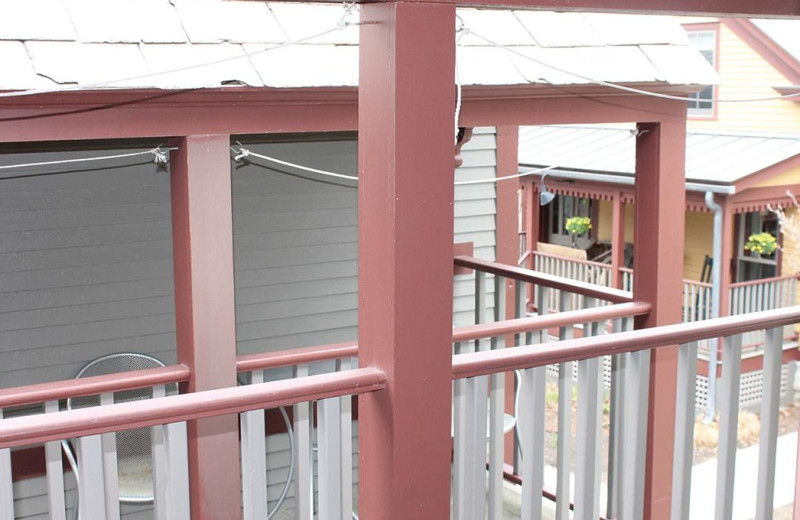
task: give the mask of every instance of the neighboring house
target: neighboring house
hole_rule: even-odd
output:
[[[172,2],[150,1],[146,12],[129,4],[125,17],[114,7],[54,1],[46,25],[34,8],[19,2],[0,5],[0,92],[43,88],[38,97],[0,98],[0,166],[111,156],[165,146],[191,126],[193,133],[231,134],[231,145],[305,166],[352,175],[357,173],[355,90],[357,82],[357,27],[336,27],[343,14],[341,7],[233,2]],[[153,355],[169,365],[176,362],[176,333],[170,167],[144,157],[2,169],[0,176],[4,212],[0,224],[0,388],[71,379],[85,363],[107,354],[132,351]],[[357,184],[253,160],[231,163],[236,333],[235,354],[242,355],[357,339]],[[575,14],[464,11],[461,18],[472,30],[522,51],[535,51],[597,79],[687,94],[709,82],[710,72],[672,21]],[[465,112],[484,89],[533,89],[535,84],[571,86],[577,99],[588,83],[512,55],[469,34],[458,48],[460,82],[465,90]],[[489,182],[456,187],[454,242],[473,242],[476,256],[493,261],[497,254],[495,185]],[[464,165],[455,172],[454,181],[488,180],[498,176],[498,134],[491,111],[464,150]],[[14,466],[18,487],[18,518],[42,518],[44,484],[39,467]],[[271,109],[294,95],[313,106],[342,105],[341,112],[297,125],[295,115]],[[470,279],[456,277],[454,323],[471,321],[474,299]],[[180,117],[154,122],[148,109],[153,106],[175,108]],[[218,119],[198,122],[181,112],[197,105]],[[314,41],[270,49],[318,30],[327,32]],[[107,121],[86,123],[83,113],[111,109]],[[32,103],[50,113],[19,117]],[[124,509],[124,518],[147,513],[139,506]]]
[[[686,202],[675,201],[675,211],[686,211],[683,319],[688,322],[712,316],[712,263],[719,262],[719,314],[737,314],[792,305],[797,301],[797,258],[800,246],[782,234],[778,217],[771,209],[782,207],[790,216],[797,214],[791,194],[800,193],[800,106],[795,98],[780,98],[795,91],[800,79],[800,48],[796,41],[800,22],[788,20],[693,19],[684,25],[689,39],[720,74],[719,82],[689,96],[686,150]],[[629,289],[629,272],[636,249],[632,233],[634,150],[633,127],[616,127],[529,127],[520,129],[519,170],[552,166],[544,182],[548,190],[559,195],[548,205],[527,204],[533,229],[528,234],[530,251],[541,270]],[[565,219],[574,216],[592,217],[593,230],[575,244],[588,254],[575,261],[558,260],[566,251],[546,244],[571,246],[573,239],[565,229]],[[744,249],[749,236],[763,231],[772,234],[782,246],[776,253],[762,255]],[[787,330],[786,360],[798,359],[794,331]],[[542,190],[540,173],[521,182],[534,193]],[[715,238],[720,240],[720,254],[713,251]],[[744,369],[755,370],[759,364],[754,361]],[[759,348],[759,340],[754,338],[751,350]],[[723,102],[737,99],[753,99],[749,102]],[[721,219],[715,229],[715,214]],[[596,260],[605,265],[582,262]]]

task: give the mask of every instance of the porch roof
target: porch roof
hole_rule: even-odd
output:
[[[214,88],[240,86],[282,88],[332,87],[356,87],[358,80],[358,26],[343,23],[345,10],[339,5],[207,0],[132,0],[110,3],[105,0],[4,0],[0,5],[0,90],[148,88],[165,89]],[[715,82],[716,74],[692,47],[676,22],[667,18],[624,15],[459,9],[459,15],[466,30],[459,39],[458,64],[460,79],[463,85],[586,84],[594,80],[642,85],[703,85]],[[358,22],[355,11],[347,21]],[[297,42],[315,33],[319,37]],[[545,64],[558,64],[560,71]]]
[[[633,126],[618,125],[614,126],[553,125],[520,127],[519,156],[520,168],[555,166],[559,177],[582,179],[588,173],[601,173],[606,175],[595,180],[628,184],[633,180],[635,165],[635,131]],[[742,179],[800,154],[800,135],[778,135],[708,132],[687,132],[686,153],[686,177],[688,189],[705,190],[709,185],[731,186]]]

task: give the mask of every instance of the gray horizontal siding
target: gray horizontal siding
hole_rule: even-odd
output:
[[[253,163],[236,165],[232,174],[234,219],[234,255],[236,295],[237,353],[247,354],[297,346],[315,345],[357,339],[357,191],[353,182],[327,182],[327,178],[284,167],[272,168],[260,159],[254,159]],[[248,144],[251,151],[310,167],[347,174],[357,172],[357,144],[353,139],[309,142]]]
[[[290,168],[272,169],[260,164],[236,166],[233,176],[235,257],[237,294],[237,347],[240,354],[283,348],[289,345],[310,345],[357,339],[357,194],[352,182],[323,183],[313,174],[288,175],[286,171],[298,174]],[[495,185],[489,184],[456,186],[454,241],[474,243],[477,257],[495,259]],[[248,145],[256,152],[312,167],[351,175],[357,172],[356,142],[343,141]],[[496,176],[495,132],[493,128],[479,128],[463,149],[464,164],[454,175],[458,181],[492,178]],[[455,281],[454,323],[471,323],[474,306],[471,277],[464,276]]]
[[[149,353],[169,363],[175,360],[174,319],[169,174],[144,156],[98,163],[51,166],[28,169],[25,173],[59,173],[54,175],[0,180],[0,388],[71,378],[90,360],[112,352],[131,351]],[[96,150],[7,154],[0,156],[2,165],[115,154],[131,150]],[[2,176],[13,176],[21,172],[4,171]]]
[[[126,349],[157,354],[167,362],[174,361],[174,316],[168,174],[146,160],[122,159],[81,172],[62,167],[44,167],[34,173],[65,171],[64,175],[3,180],[0,198],[0,387],[71,378],[83,364],[101,355]],[[232,164],[237,332],[239,354],[355,339],[357,322],[357,195],[353,183],[321,182],[319,176],[266,167],[255,163]],[[494,259],[494,184],[456,187],[455,241],[473,241],[477,256]],[[314,167],[351,174],[357,171],[356,142],[333,141],[251,144],[253,151]],[[456,173],[457,181],[495,177],[494,130],[479,128],[464,150],[464,165]],[[8,154],[1,158],[4,164],[81,157],[85,152]],[[466,321],[472,292],[456,289],[455,321]],[[111,149],[95,154],[118,153]]]
[[[479,184],[455,186],[454,225],[454,242],[473,242],[475,256],[487,260],[495,260],[496,232],[496,204],[494,183],[483,183]],[[476,128],[470,141],[463,147],[463,165],[456,170],[456,181],[467,181],[493,178],[497,176],[496,163],[496,137],[494,128]],[[474,324],[474,274],[454,276],[454,295],[453,308],[455,325]],[[487,308],[493,308],[493,300],[491,296],[494,292],[492,278],[487,277]]]

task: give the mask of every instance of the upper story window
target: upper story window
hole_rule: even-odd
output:
[[[687,33],[690,41],[695,48],[707,59],[710,64],[716,68],[717,64],[717,31],[712,29],[698,30],[692,30],[687,27]],[[714,104],[713,102],[715,91],[714,85],[710,85],[699,92],[691,94],[688,109],[688,115],[692,116],[709,117],[713,117],[714,113]]]

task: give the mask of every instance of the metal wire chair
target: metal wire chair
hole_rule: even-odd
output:
[[[117,458],[119,485],[119,501],[125,503],[145,503],[152,502],[154,498],[151,435],[151,427],[116,432]],[[118,353],[104,356],[90,362],[79,371],[76,378],[80,378],[162,367],[164,363],[151,356],[138,353]],[[114,403],[128,402],[152,398],[152,388],[143,388],[114,393]],[[67,409],[75,409],[101,405],[99,396],[87,396],[67,399]],[[178,394],[177,384],[171,384],[166,386],[166,396]],[[74,457],[71,446],[66,441],[63,445],[71,464]],[[74,466],[73,471],[77,476],[80,469]]]

